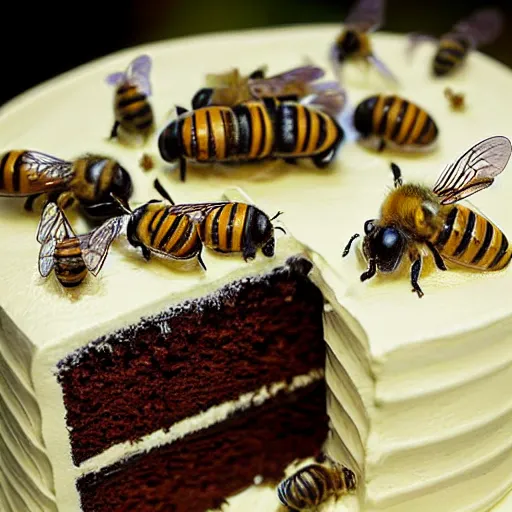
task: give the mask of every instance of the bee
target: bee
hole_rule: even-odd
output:
[[[227,106],[231,107],[247,101],[268,98],[275,98],[282,100],[298,101],[304,97],[328,89],[335,90],[339,88],[338,82],[326,82],[313,84],[313,82],[323,77],[325,73],[321,68],[309,65],[292,69],[283,73],[270,77],[265,77],[263,69],[259,69],[246,77],[241,76],[238,69],[234,69],[231,73],[216,75],[208,75],[207,80],[210,86],[199,90],[192,99],[192,109],[196,109],[209,106]]]
[[[127,227],[127,240],[133,247],[140,248],[145,259],[149,260],[152,253],[168,259],[187,260],[196,257],[202,268],[207,270],[201,255],[203,246],[222,253],[242,252],[244,260],[254,259],[258,247],[266,257],[273,257],[275,249],[274,228],[271,221],[282,215],[280,211],[271,219],[255,206],[239,202],[220,202],[185,204],[176,205],[159,182],[155,179],[155,187],[166,201],[153,200],[137,208],[133,212],[125,205],[128,216]],[[283,231],[282,227],[275,227]]]
[[[71,193],[72,197],[78,201],[89,218],[101,220],[120,213],[119,206],[111,197],[111,192],[126,201],[131,196],[133,187],[130,175],[118,162],[108,157],[99,155],[85,155],[72,161],[66,161],[40,152],[27,150],[11,150],[0,156],[0,196],[19,197],[26,197],[25,210],[30,211],[36,198],[43,194],[47,194],[50,200],[56,200],[65,193]]]
[[[455,93],[450,87],[446,87],[444,91],[444,95],[447,99],[449,101],[450,105],[453,110],[463,110],[465,107],[465,97],[463,93]]]
[[[382,151],[388,146],[405,150],[427,150],[433,147],[438,137],[438,129],[434,120],[424,109],[405,99],[395,95],[375,95],[365,99],[356,107],[353,120],[355,128],[361,137],[361,142],[366,146]]]
[[[339,75],[342,64],[349,60],[357,59],[361,59],[372,65],[385,77],[397,83],[396,77],[382,61],[376,57],[370,41],[369,34],[377,30],[383,25],[384,21],[385,0],[356,0],[355,4],[345,20],[343,29],[333,45],[331,49],[331,60],[334,66],[336,75]]]
[[[436,266],[441,270],[446,270],[445,259],[459,265],[482,271],[497,271],[503,269],[511,262],[512,250],[504,233],[493,223],[471,209],[456,202],[490,186],[506,166],[512,152],[512,146],[508,137],[496,136],[479,142],[445,168],[432,188],[416,184],[403,184],[399,167],[392,163],[395,188],[388,195],[382,205],[380,218],[366,221],[364,228],[363,252],[368,262],[368,269],[359,277],[364,281],[373,277],[377,270],[384,273],[394,273],[407,255],[411,263],[410,276],[413,291],[421,298],[423,293],[418,283],[426,247],[433,256]],[[343,256],[347,255],[354,239],[360,235],[354,234],[344,250]]]
[[[420,34],[411,34],[408,51],[411,52],[420,43],[424,41],[433,41],[437,43],[438,47],[432,63],[432,73],[437,77],[449,75],[464,64],[471,51],[491,43],[499,36],[503,27],[503,15],[498,9],[490,8],[475,11],[468,17],[461,20],[452,27],[451,31],[441,36],[439,40],[431,36]]]
[[[280,482],[277,489],[277,494],[280,502],[290,510],[295,511],[312,511],[332,496],[338,498],[355,490],[357,484],[354,472],[347,467],[335,465],[311,464],[300,469],[289,477]]]
[[[43,211],[39,224],[36,237],[41,246],[38,262],[39,272],[41,276],[45,278],[54,270],[57,280],[66,288],[75,287],[82,283],[89,271],[95,276],[100,272],[112,241],[118,234],[123,224],[116,218],[107,221],[102,227],[101,236],[97,236],[96,230],[84,235],[76,235],[63,212],[55,202],[48,202]]]
[[[181,107],[177,107],[178,117],[165,127],[158,140],[160,154],[165,161],[172,162],[179,160],[181,181],[185,181],[187,160],[202,162],[250,161],[274,158],[283,158],[292,164],[298,158],[311,158],[317,167],[322,168],[328,165],[333,159],[344,137],[344,132],[335,119],[319,108],[294,102],[280,102],[274,99],[268,98],[262,101],[251,101],[231,107],[216,106],[202,108],[189,112]]]
[[[117,72],[109,74],[105,80],[108,84],[116,87],[114,99],[114,109],[115,121],[109,138],[117,137],[120,130],[122,137],[133,139],[139,136],[146,140],[154,129],[154,117],[152,108],[148,99],[151,95],[151,86],[149,78],[151,67],[151,58],[147,55],[141,55],[132,61],[125,72]]]

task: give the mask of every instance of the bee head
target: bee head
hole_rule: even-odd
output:
[[[345,484],[348,491],[350,491],[355,490],[357,483],[355,475],[353,471],[348,468],[344,467],[343,466],[342,472]]]
[[[344,61],[347,58],[353,55],[359,51],[361,45],[360,38],[357,32],[353,30],[347,30],[344,34],[343,38],[339,42],[337,46],[337,58],[340,63]]]
[[[192,100],[192,106],[193,110],[209,106],[212,97],[214,92],[213,88],[203,88],[197,91]]]
[[[251,232],[251,240],[256,247],[261,247],[264,255],[268,257],[273,257],[275,248],[274,230],[273,226],[268,216],[259,209],[255,209]]]
[[[179,124],[176,120],[168,124],[166,128],[160,133],[158,141],[159,151],[162,158],[168,162],[172,162],[180,158],[181,154],[179,130]]]
[[[370,220],[365,223],[364,229],[365,231],[365,238],[363,244],[363,250],[364,254],[367,259],[374,259],[377,267],[380,271],[386,273],[393,272],[398,266],[403,256],[406,246],[406,242],[405,235],[399,230],[393,227],[381,227],[377,226],[374,220]]]

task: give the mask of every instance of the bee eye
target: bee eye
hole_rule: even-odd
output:
[[[372,233],[375,229],[375,225],[373,220],[369,220],[365,222],[364,227],[365,234],[368,235]]]
[[[396,230],[392,229],[387,229],[383,231],[382,235],[382,239],[381,241],[383,246],[387,248],[392,248],[400,241],[400,237]]]

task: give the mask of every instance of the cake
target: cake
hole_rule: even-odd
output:
[[[394,90],[370,69],[366,75],[351,64],[344,74],[351,105],[376,92],[400,94],[426,107],[439,126],[439,146],[433,153],[417,155],[386,151],[379,155],[353,143],[344,144],[332,166],[323,170],[271,162],[258,165],[189,167],[186,183],[157,156],[156,133],[144,148],[127,148],[108,138],[112,115],[112,93],[103,78],[143,52],[152,56],[152,100],[157,126],[164,127],[172,104],[188,106],[193,95],[203,84],[204,74],[237,66],[248,72],[266,62],[272,74],[309,60],[327,69],[328,48],[338,33],[338,24],[279,29],[177,40],[127,50],[75,70],[19,97],[2,109],[3,149],[34,148],[66,159],[90,150],[113,156],[129,170],[134,180],[134,206],[156,196],[151,183],[157,176],[178,203],[238,199],[237,185],[268,215],[280,210],[288,235],[277,237],[275,257],[246,262],[238,255],[203,254],[208,271],[145,260],[121,239],[115,242],[98,278],[89,277],[77,290],[64,292],[54,279],[42,280],[37,273],[36,214],[24,213],[21,200],[1,199],[4,251],[1,257],[0,321],[1,407],[0,509],[5,511],[200,510],[223,505],[222,511],[279,510],[273,483],[321,450],[356,473],[359,491],[321,509],[401,512],[420,511],[508,511],[512,506],[512,404],[508,396],[512,381],[511,310],[503,296],[512,284],[510,271],[486,274],[453,269],[443,273],[427,268],[422,275],[423,299],[411,293],[407,276],[382,276],[361,284],[359,276],[366,265],[357,250],[344,260],[340,255],[350,236],[377,215],[383,197],[392,184],[390,161],[400,164],[405,179],[433,183],[446,164],[476,142],[491,135],[510,135],[507,93],[512,85],[512,75],[503,66],[475,52],[451,79],[440,81],[429,76],[433,46],[420,47],[412,62],[405,59],[405,37],[381,32],[372,36],[378,52],[401,82]],[[507,193],[512,177],[506,170],[495,185],[470,200],[506,232],[512,232]],[[443,93],[446,85],[465,93],[466,110],[453,113]],[[154,168],[146,173],[137,166],[143,152],[154,158]],[[88,228],[77,212],[67,214],[78,233]]]

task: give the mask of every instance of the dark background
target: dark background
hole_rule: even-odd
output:
[[[187,0],[145,0],[67,2],[59,6],[49,2],[36,3],[10,0],[8,7],[3,6],[0,30],[0,45],[2,60],[0,83],[0,105],[25,90],[45,80],[93,59],[130,46],[148,42],[188,35],[227,30],[283,25],[342,21],[352,4],[352,0]],[[480,0],[387,0],[387,18],[384,30],[406,33],[412,31],[423,31],[439,35],[449,29],[451,25],[477,8],[499,6],[506,16],[505,30],[497,41],[481,50],[512,67],[512,0],[498,0],[491,2]]]

